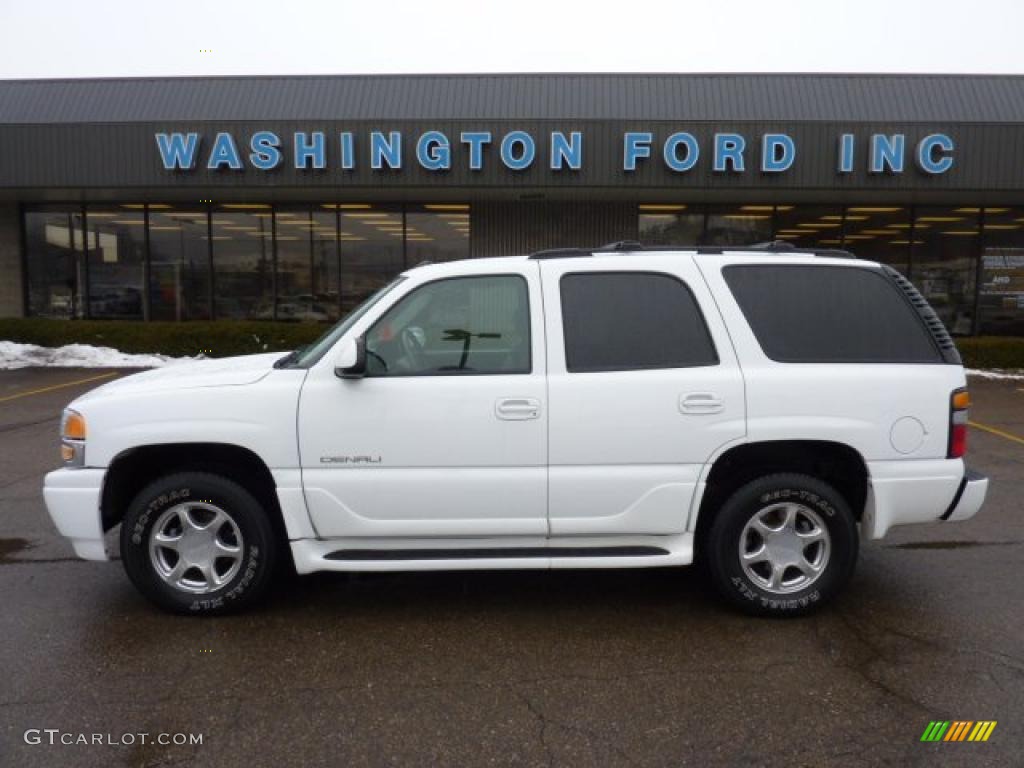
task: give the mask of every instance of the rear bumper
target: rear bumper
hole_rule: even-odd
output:
[[[109,560],[105,547],[100,507],[100,500],[105,469],[60,469],[46,474],[43,492],[48,512],[59,532],[69,539],[78,557],[90,560]]]
[[[985,475],[971,469],[967,469],[956,494],[948,509],[940,518],[941,520],[960,521],[972,518],[980,508],[984,502],[987,492],[989,480]]]
[[[869,462],[870,487],[861,530],[865,538],[881,539],[892,526],[948,520],[957,521],[971,518],[983,504],[987,491],[988,479],[980,474],[966,469],[961,459],[939,460]]]

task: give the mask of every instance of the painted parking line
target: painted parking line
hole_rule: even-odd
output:
[[[0,403],[12,400],[36,395],[60,389],[79,385],[100,380],[118,376],[119,372],[115,371],[101,374],[77,380],[20,392],[2,397],[0,397]]]
[[[1010,441],[1024,445],[1024,438],[1001,430],[996,428],[973,421],[968,421],[970,426],[1001,437]]]

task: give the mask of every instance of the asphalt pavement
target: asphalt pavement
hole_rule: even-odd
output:
[[[0,371],[0,766],[290,766],[762,766],[1020,766],[1024,756],[1024,381],[974,381],[969,461],[992,478],[988,503],[971,522],[895,528],[884,542],[864,542],[856,575],[842,599],[810,619],[758,620],[732,613],[691,568],[674,570],[318,575],[283,579],[266,605],[244,615],[206,620],[163,614],[133,590],[119,564],[77,561],[44,512],[41,477],[57,465],[58,413],[72,397],[106,380],[94,369]],[[998,721],[988,742],[921,743],[922,732],[933,721]]]

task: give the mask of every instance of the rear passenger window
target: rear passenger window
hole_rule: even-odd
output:
[[[678,279],[667,274],[616,272],[612,273],[579,273],[563,275],[560,283],[567,370],[571,372],[586,372],[676,368],[718,364],[718,358],[703,316],[690,289]]]
[[[775,361],[795,363],[941,363],[942,359],[926,328],[915,311],[895,286],[877,270],[868,268],[802,265],[733,265],[723,268],[723,275],[765,354]]]

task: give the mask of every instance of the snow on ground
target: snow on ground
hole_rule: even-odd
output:
[[[1006,371],[995,369],[966,369],[965,371],[968,376],[976,376],[980,378],[989,379],[1018,380],[1024,380],[1024,372],[1018,371]]]
[[[76,367],[99,368],[128,367],[156,367],[199,359],[187,357],[178,358],[159,354],[128,354],[109,347],[99,347],[81,344],[72,344],[56,348],[49,348],[7,341],[0,341],[0,370],[38,366],[49,367]]]

